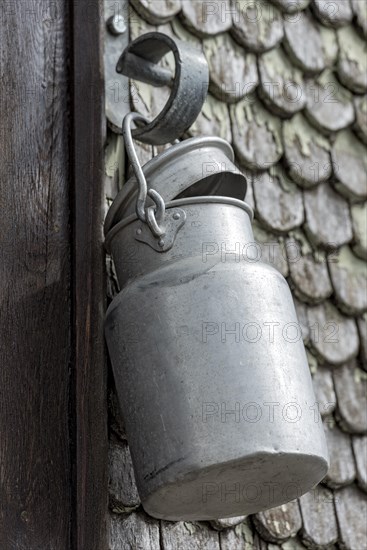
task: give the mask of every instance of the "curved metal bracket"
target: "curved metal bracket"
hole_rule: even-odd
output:
[[[209,75],[208,66],[204,54],[190,44],[174,39],[160,32],[152,32],[141,36],[127,46],[120,58],[116,68],[117,72],[134,79],[157,86],[172,85],[171,94],[164,108],[154,120],[144,127],[133,130],[132,134],[134,138],[142,142],[154,145],[160,145],[172,142],[183,134],[193,123],[199,114],[207,94],[209,81]],[[174,78],[169,71],[159,66],[158,63],[169,51],[173,52],[176,64]]]
[[[183,209],[177,208],[172,208],[165,212],[164,227],[164,235],[158,239],[154,236],[149,228],[144,222],[136,229],[135,239],[148,245],[156,251],[159,252],[165,252],[169,250],[173,247],[177,234],[184,225],[186,220],[186,213]]]

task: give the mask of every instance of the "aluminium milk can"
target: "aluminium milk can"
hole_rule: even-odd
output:
[[[148,176],[148,185],[164,193],[167,228],[164,237],[155,238],[131,208],[137,196],[136,182],[130,181],[117,198],[106,221],[106,247],[113,257],[121,290],[108,309],[105,328],[107,341],[133,462],[138,490],[145,510],[154,517],[172,520],[202,520],[250,514],[288,502],[309,490],[323,478],[328,468],[328,455],[320,416],[315,410],[315,398],[301,333],[287,281],[273,267],[262,262],[253,237],[251,208],[240,199],[241,178],[231,165],[233,158],[228,144],[224,147],[214,137],[200,143],[177,144],[142,168]],[[203,183],[202,165],[218,155],[218,147],[226,157],[212,178]],[[227,189],[228,193],[209,195]]]

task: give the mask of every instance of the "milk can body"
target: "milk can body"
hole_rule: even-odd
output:
[[[135,241],[133,249],[127,245],[133,241],[139,222],[133,216],[112,228],[107,239],[115,261],[121,291],[111,304],[106,317],[106,336],[133,460],[137,484],[144,508],[153,516],[172,520],[209,519],[247,514],[276,506],[299,496],[313,487],[326,474],[328,461],[324,432],[317,410],[309,369],[292,298],[287,283],[279,272],[263,262],[253,238],[249,208],[241,201],[222,197],[210,198],[177,199],[166,207],[181,206],[185,211],[187,218],[170,251],[160,253],[144,243]]]

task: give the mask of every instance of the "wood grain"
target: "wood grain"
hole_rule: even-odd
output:
[[[73,2],[73,74],[74,86],[73,109],[74,156],[73,169],[73,265],[74,281],[73,288],[75,344],[75,368],[73,373],[74,401],[76,463],[74,469],[74,493],[75,511],[73,519],[73,546],[79,550],[104,550],[107,546],[106,519],[108,501],[107,460],[107,427],[106,368],[103,326],[106,296],[103,241],[104,171],[105,117],[104,108],[103,55],[103,37],[104,25],[102,0],[89,2],[86,17],[86,3],[82,0]]]
[[[0,72],[1,76],[0,127],[0,147],[2,158],[0,165],[0,298],[1,302],[0,317],[0,548],[8,550],[57,550],[70,548],[70,517],[71,513],[69,427],[69,368],[71,352],[70,318],[71,310],[70,290],[69,181],[68,68],[68,17],[67,4],[61,0],[27,0],[27,2],[5,3],[0,7],[1,36]]]

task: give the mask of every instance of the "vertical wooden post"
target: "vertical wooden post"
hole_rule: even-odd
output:
[[[17,2],[3,2],[0,7],[1,41],[0,66],[1,81],[0,104],[0,303],[0,548],[6,550],[60,550],[70,548],[71,492],[71,463],[69,433],[69,391],[71,351],[70,243],[69,224],[69,178],[68,63],[69,10],[64,0],[28,0]]]
[[[107,433],[106,372],[104,337],[103,328],[106,290],[104,266],[103,233],[103,217],[104,151],[106,122],[104,108],[103,47],[104,18],[102,0],[73,0],[73,80],[74,84],[73,103],[74,148],[73,203],[73,271],[74,277],[73,290],[75,341],[74,401],[75,409],[75,442],[76,460],[74,472],[75,495],[75,514],[73,524],[73,546],[79,550],[104,550],[107,545],[105,524],[107,509]]]

